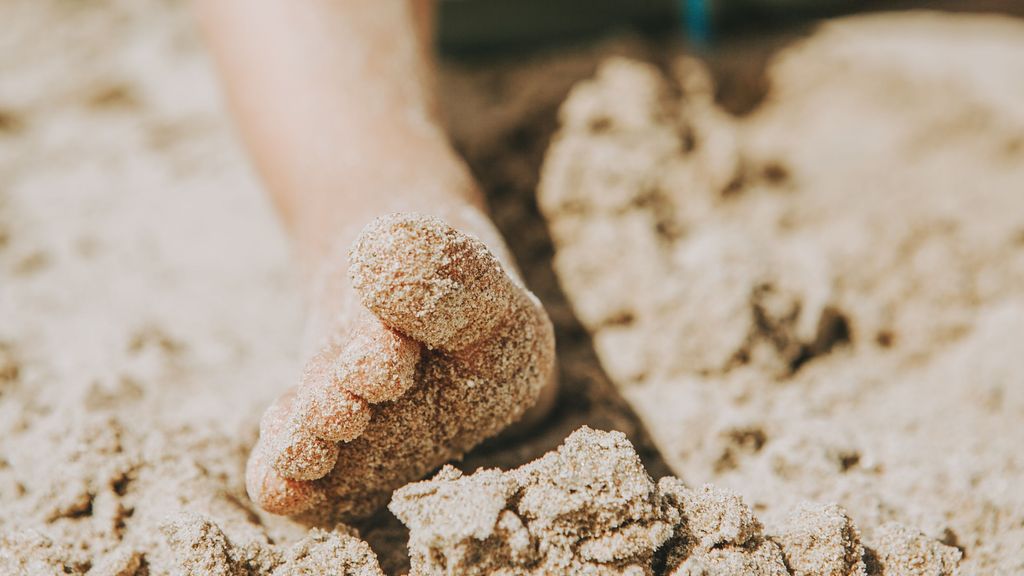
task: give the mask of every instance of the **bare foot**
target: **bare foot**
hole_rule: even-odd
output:
[[[411,214],[396,214],[375,219],[360,233],[349,254],[348,283],[340,273],[324,285],[331,287],[324,297],[334,311],[321,314],[330,337],[308,364],[300,382],[268,408],[261,422],[259,442],[250,455],[246,482],[250,497],[268,512],[290,515],[302,514],[313,521],[349,519],[367,516],[386,502],[394,489],[421,477],[519,420],[541,395],[551,398],[554,349],[552,326],[538,300],[515,279],[481,240],[459,231],[437,218]],[[474,218],[452,218],[460,228],[471,230],[501,252],[501,242],[478,212]]]

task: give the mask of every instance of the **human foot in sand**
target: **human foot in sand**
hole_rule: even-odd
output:
[[[366,516],[385,503],[394,489],[417,479],[518,420],[527,421],[544,412],[553,397],[553,334],[542,308],[517,279],[500,235],[484,214],[483,201],[469,173],[448,142],[436,113],[429,53],[430,1],[380,2],[373,0],[299,4],[237,0],[202,0],[200,14],[243,135],[310,275],[312,355],[298,384],[268,408],[246,472],[249,495],[266,510],[280,514],[307,514],[312,521]]]
[[[481,241],[454,229],[440,219],[415,215],[390,215],[371,222],[351,248],[349,272],[354,290],[364,307],[352,306],[345,324],[310,361],[298,387],[279,398],[264,414],[258,444],[250,457],[246,480],[250,496],[270,513],[295,514],[310,510],[314,518],[346,518],[367,515],[386,502],[393,490],[424,475],[516,421],[534,403],[550,377],[553,361],[552,328],[539,302],[509,275]]]

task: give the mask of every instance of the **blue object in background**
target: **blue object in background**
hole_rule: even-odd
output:
[[[686,33],[688,39],[696,46],[702,48],[707,48],[712,40],[712,21],[711,6],[709,0],[680,0],[682,6],[680,12],[682,19],[681,24]]]
[[[681,34],[695,47],[707,48],[722,35],[731,30],[763,31],[773,25],[790,24],[856,10],[885,7],[887,3],[879,0],[559,0],[440,0],[438,37],[440,48],[446,52],[465,53],[527,49],[568,42],[622,30]]]

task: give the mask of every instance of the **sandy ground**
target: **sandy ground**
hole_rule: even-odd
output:
[[[1024,399],[1018,350],[1024,333],[1022,209],[1024,27],[1008,20],[917,17],[851,21],[783,53],[771,70],[773,92],[753,114],[737,120],[714,106],[702,71],[637,40],[616,41],[516,62],[451,64],[441,76],[454,136],[489,194],[496,220],[557,327],[563,399],[552,420],[525,441],[492,443],[458,465],[468,473],[480,466],[518,467],[555,448],[581,425],[626,432],[653,478],[675,474],[694,487],[709,481],[740,494],[780,543],[805,523],[782,520],[804,500],[841,503],[869,543],[892,540],[890,520],[921,529],[939,555],[960,548],[964,573],[1015,574],[1024,570],[1021,440]],[[0,567],[16,574],[168,574],[222,553],[245,558],[250,573],[298,574],[318,558],[338,558],[353,573],[374,573],[376,560],[348,530],[318,531],[258,512],[245,495],[242,471],[261,410],[298,372],[304,305],[286,241],[231,133],[214,80],[186,10],[176,2],[12,2],[0,9],[0,328]],[[389,512],[359,528],[389,574],[408,569],[407,532]],[[657,61],[659,70],[617,59],[601,67],[596,81],[574,91],[543,169],[542,198],[556,248],[557,278],[551,267],[552,239],[533,199],[558,108],[571,88],[613,54]],[[677,489],[647,487],[666,502],[698,501]],[[681,503],[651,512],[660,523],[689,513]],[[765,541],[746,528],[714,545]]]
[[[547,154],[540,189],[540,204],[551,222],[557,272],[582,322],[591,330],[601,362],[648,425],[672,470],[693,485],[709,481],[741,492],[770,528],[800,499],[841,503],[868,539],[887,521],[907,522],[964,552],[963,573],[1014,574],[1024,571],[1024,426],[1024,378],[1019,354],[1024,335],[1024,252],[1021,242],[1024,225],[1024,23],[1007,19],[913,14],[859,17],[821,27],[813,37],[780,51],[769,67],[767,99],[746,118],[731,117],[714,102],[711,79],[700,63],[682,58],[672,62],[668,75],[651,65],[620,59],[605,62],[594,79],[576,87],[561,111],[562,126]]]

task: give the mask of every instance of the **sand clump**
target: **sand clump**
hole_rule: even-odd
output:
[[[535,461],[507,472],[486,468],[469,475],[447,466],[430,480],[411,484],[396,491],[389,508],[409,527],[413,575],[469,574],[716,575],[789,575],[864,576],[868,575],[859,532],[842,507],[803,503],[778,535],[769,535],[739,494],[709,485],[691,490],[676,478],[666,477],[656,483],[648,476],[631,445],[621,433],[596,431],[585,427],[574,433],[556,450]],[[900,526],[884,531],[884,548],[876,557],[871,574],[952,574],[960,552]]]
[[[789,515],[776,539],[782,549],[786,564],[795,576],[860,576],[866,573],[866,565],[863,559],[864,549],[860,542],[860,534],[845,511],[838,505],[815,506],[806,504],[800,506]],[[955,566],[945,566],[943,570],[950,572]],[[955,549],[943,547],[955,555]],[[882,542],[890,541],[883,536]],[[892,572],[900,573],[893,567]]]
[[[911,540],[883,528],[889,522],[903,522],[964,551],[963,573],[1013,574],[1024,568],[1024,506],[1019,446],[1024,442],[1021,359],[1024,205],[1024,166],[1020,136],[1024,131],[1024,25],[1009,18],[948,16],[925,13],[858,17],[835,21],[777,54],[766,71],[769,89],[761,106],[737,118],[715,103],[715,84],[701,62],[678,58],[667,73],[636,60],[610,59],[571,93],[560,111],[560,126],[545,161],[538,197],[553,234],[556,272],[580,319],[592,334],[602,364],[644,421],[673,470],[690,483],[710,482],[741,492],[775,531],[799,498],[842,504],[866,536],[899,539],[905,552]],[[917,560],[876,557],[911,573],[948,570],[949,560],[922,547]]]
[[[239,547],[232,544],[214,523],[200,516],[186,514],[168,521],[161,528],[177,558],[179,569],[183,574],[201,574],[215,576],[252,576],[265,574],[271,576],[294,576],[318,574],[342,574],[348,576],[383,576],[375,555],[366,543],[353,534],[342,531],[328,532],[314,527],[304,538],[278,554],[272,554],[259,547]]]

